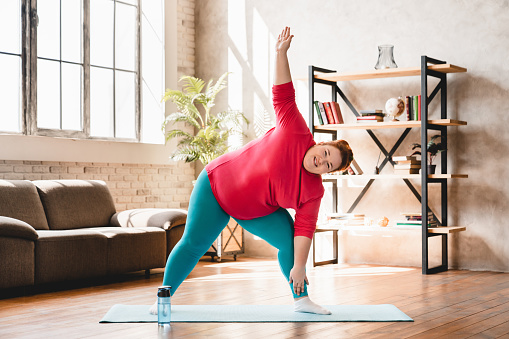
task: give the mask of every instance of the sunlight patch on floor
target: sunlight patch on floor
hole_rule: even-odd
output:
[[[225,268],[246,269],[251,269],[259,267],[264,268],[268,268],[266,267],[272,268],[274,267],[279,268],[277,261],[272,260],[270,261],[248,261],[236,262],[238,261],[233,262],[213,263],[202,266],[209,268]]]
[[[194,278],[186,279],[186,282],[223,281],[262,280],[281,279],[281,273],[278,265],[276,261],[254,261],[250,262],[236,262],[214,263],[203,266],[211,268],[229,268],[245,270],[251,270],[254,272],[246,273],[215,274]],[[359,277],[378,276],[391,275],[418,270],[419,268],[398,267],[386,266],[380,266],[372,267],[368,266],[344,267],[336,265],[330,265],[306,270],[309,277],[326,279],[328,277]]]

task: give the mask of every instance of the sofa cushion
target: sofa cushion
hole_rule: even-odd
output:
[[[187,215],[187,211],[180,209],[145,208],[143,209],[133,209],[119,212],[113,215],[110,222],[111,226],[124,227],[159,227],[167,230],[177,226],[183,225],[186,223]]]
[[[99,232],[108,237],[108,274],[112,274],[142,270],[161,267],[165,267],[166,255],[166,233],[163,229],[156,227],[127,228],[119,227],[102,227],[98,228],[92,228],[88,230]]]
[[[39,237],[35,249],[35,260],[36,264],[35,275],[35,284],[78,279],[107,275],[107,254],[108,238],[103,234],[96,231],[85,229],[78,229],[74,230],[60,230],[38,231]]]
[[[108,226],[110,218],[115,212],[115,208],[113,200],[109,190],[105,182],[92,180],[40,180],[34,182],[38,190],[47,217],[49,228],[53,230],[73,229],[91,227]]]
[[[27,223],[37,230],[45,230],[49,229],[44,210],[38,194],[36,186],[31,181],[17,180],[0,180],[0,215],[17,219]]]
[[[25,239],[0,236],[0,289],[14,287],[32,285],[34,284],[34,271],[35,267],[34,252],[34,241]]]
[[[21,238],[34,241],[38,239],[38,235],[35,229],[30,225],[20,220],[8,217],[0,216],[0,236]]]

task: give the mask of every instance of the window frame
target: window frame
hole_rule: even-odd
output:
[[[123,142],[141,142],[141,100],[142,96],[141,65],[141,16],[142,12],[141,5],[141,0],[136,0],[136,6],[120,0],[109,0],[111,1],[136,7],[135,38],[135,133],[135,138],[99,137],[90,135],[90,0],[83,0],[82,54],[83,62],[82,105],[82,131],[41,128],[37,127],[37,24],[38,20],[37,11],[37,0],[22,0],[22,47],[22,75],[23,79],[22,92],[22,134],[29,135],[70,138],[94,140],[101,140]],[[116,113],[114,109],[114,135],[116,132]],[[115,84],[113,90],[113,99],[115,103]],[[115,78],[115,63],[112,69]],[[114,31],[114,42],[115,40],[115,29]]]

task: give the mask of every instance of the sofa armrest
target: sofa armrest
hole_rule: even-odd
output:
[[[25,222],[20,220],[4,216],[0,216],[0,236],[7,237],[13,237],[25,239],[34,241],[38,239],[38,234],[36,230],[32,226]]]
[[[110,225],[117,227],[158,227],[167,230],[177,226],[185,225],[187,217],[187,211],[180,209],[168,209],[146,208],[141,209],[133,209],[115,213],[110,220]]]

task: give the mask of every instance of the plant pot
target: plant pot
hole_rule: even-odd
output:
[[[427,165],[427,168],[428,174],[435,174],[436,165]]]

